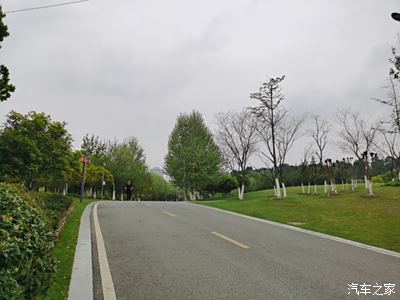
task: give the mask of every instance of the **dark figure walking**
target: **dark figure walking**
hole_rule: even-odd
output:
[[[127,198],[127,200],[131,200],[133,188],[133,184],[132,186],[130,179],[127,184],[126,184],[124,188]]]

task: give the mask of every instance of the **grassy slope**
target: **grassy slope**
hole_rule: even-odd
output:
[[[228,199],[224,202],[203,202],[203,204],[228,210],[252,216],[287,224],[294,222],[305,223],[297,226],[303,228],[328,234],[400,252],[400,187],[374,187],[375,197],[367,197],[364,189],[360,188],[358,192],[342,191],[338,185],[339,195],[329,197],[325,195],[303,195],[299,187],[288,188],[288,198],[284,200],[278,200],[273,197],[273,190],[262,191],[247,193],[244,200]]]
[[[79,229],[80,221],[81,216],[86,206],[94,200],[85,199],[81,204],[78,199],[74,199],[74,209],[69,217],[59,240],[54,249],[54,255],[58,263],[56,276],[53,283],[48,291],[46,295],[38,297],[38,299],[68,299],[68,290],[71,277],[72,268]]]

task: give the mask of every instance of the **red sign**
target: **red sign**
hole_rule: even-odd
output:
[[[91,162],[91,161],[90,157],[81,156],[80,159],[81,162],[86,164],[90,164]]]

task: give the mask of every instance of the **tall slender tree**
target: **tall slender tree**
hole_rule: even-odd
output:
[[[257,128],[258,133],[261,140],[265,146],[266,150],[261,152],[261,158],[266,164],[271,172],[272,178],[275,183],[277,193],[277,197],[281,197],[280,188],[280,182],[283,178],[283,171],[282,167],[284,164],[288,153],[292,148],[294,143],[299,136],[299,131],[304,120],[304,117],[298,118],[289,118],[287,110],[283,108],[282,103],[284,96],[281,91],[280,83],[285,79],[285,75],[281,77],[270,78],[268,82],[263,82],[258,92],[250,94],[250,98],[257,100],[260,104],[254,107],[250,107],[250,111],[258,118],[260,124]]]

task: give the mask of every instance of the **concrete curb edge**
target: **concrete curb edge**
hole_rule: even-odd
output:
[[[93,299],[93,286],[92,253],[91,229],[90,214],[94,203],[90,203],[85,209],[81,217],[79,231],[71,277],[68,296],[68,300],[88,300]]]

